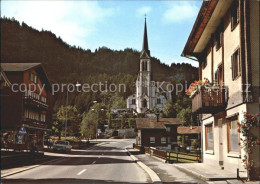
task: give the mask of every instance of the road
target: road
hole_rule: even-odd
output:
[[[60,159],[20,173],[7,177],[2,180],[2,183],[25,184],[31,184],[52,183],[50,184],[63,183],[71,184],[76,183],[150,183],[150,177],[139,165],[134,162],[124,149],[127,147],[132,147],[134,140],[112,140],[95,146],[90,150],[72,150],[71,154],[49,153],[45,153],[48,155],[54,156]]]

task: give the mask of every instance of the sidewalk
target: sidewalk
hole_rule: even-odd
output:
[[[208,183],[190,174],[185,173],[181,171],[175,167],[171,164],[166,164],[163,160],[158,158],[152,157],[146,154],[140,154],[134,156],[154,171],[159,177],[163,183],[186,183],[193,184],[197,183],[201,184],[205,184]]]
[[[224,180],[228,180],[237,179],[236,169],[235,167],[234,171],[226,170],[222,170],[218,167],[214,167],[206,164],[204,163],[196,163],[190,164],[182,163],[181,163],[174,164],[174,166],[185,172],[187,172],[197,176],[205,180],[209,181]],[[246,178],[246,173],[244,172],[239,172],[240,178]]]

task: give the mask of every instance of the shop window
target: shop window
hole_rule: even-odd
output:
[[[228,152],[233,152],[238,153],[240,150],[240,146],[238,145],[239,141],[239,133],[237,131],[237,119],[233,120],[231,120],[231,121],[227,123],[227,127],[228,141]]]
[[[150,137],[150,143],[155,143],[155,137]]]
[[[205,138],[206,142],[206,150],[212,150],[212,152],[214,147],[213,138],[213,123],[206,125],[205,128],[205,134],[206,140]]]

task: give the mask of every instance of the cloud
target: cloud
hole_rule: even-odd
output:
[[[151,12],[152,8],[148,6],[144,6],[138,9],[137,10],[137,16],[144,16],[145,14],[149,14]]]
[[[24,22],[30,26],[39,30],[49,30],[53,32],[56,36],[60,36],[63,40],[71,45],[78,45],[82,47],[86,46],[86,39],[90,36],[94,34],[97,28],[98,24],[114,14],[114,9],[110,8],[103,8],[99,5],[97,1],[31,1],[3,1],[1,9],[1,16],[9,17],[13,17],[20,22]]]
[[[193,2],[175,2],[177,3],[172,4],[174,3],[169,4],[170,7],[164,12],[163,17],[163,21],[167,23],[178,22],[180,22],[187,19],[193,18],[197,16],[198,8]]]

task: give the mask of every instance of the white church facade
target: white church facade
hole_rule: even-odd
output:
[[[156,82],[152,81],[152,72],[150,55],[150,51],[148,47],[147,29],[146,22],[146,18],[145,20],[144,31],[143,44],[142,51],[140,57],[140,68],[136,82],[136,93],[132,95],[127,98],[127,109],[131,109],[136,111],[138,113],[144,113],[149,110],[156,109],[161,110],[163,109],[165,105],[167,100],[172,98],[171,95],[171,91],[172,91],[170,83],[166,82]]]

